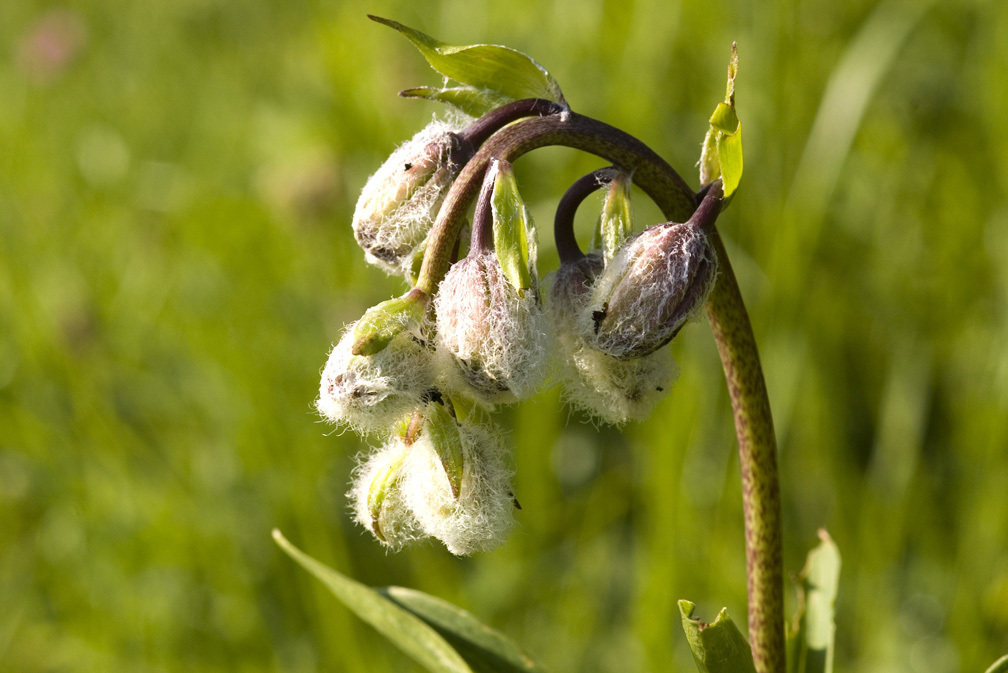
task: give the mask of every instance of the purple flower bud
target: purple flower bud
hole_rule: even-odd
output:
[[[596,283],[588,310],[582,317],[581,328],[591,345],[601,351],[619,358],[632,358],[652,353],[670,341],[681,328],[703,305],[716,277],[716,255],[708,244],[707,234],[719,211],[721,202],[720,182],[714,184],[693,216],[686,224],[668,223],[651,227],[626,241]]]

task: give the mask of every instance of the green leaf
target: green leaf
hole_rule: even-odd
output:
[[[443,43],[430,36],[392,20],[369,15],[372,20],[396,29],[411,41],[434,69],[442,74],[463,84],[497,93],[510,99],[541,98],[563,103],[564,99],[558,83],[542,66],[522,52],[503,46],[482,44],[465,46],[454,46]]]
[[[806,564],[799,576],[799,607],[788,637],[788,673],[830,673],[833,669],[834,640],[835,634],[834,607],[838,589],[841,562],[838,548],[825,530],[819,530],[820,543],[808,554]]]
[[[338,573],[305,554],[291,544],[278,530],[273,530],[273,536],[275,541],[289,556],[329,588],[335,596],[363,620],[375,628],[409,656],[433,673],[474,673],[459,653],[433,628],[414,614],[372,589]]]
[[[700,673],[756,673],[750,646],[729,616],[726,608],[722,609],[715,620],[709,624],[701,622],[693,617],[695,605],[687,600],[680,600],[678,604],[680,609],[683,627],[697,666]]]
[[[451,105],[459,109],[464,113],[473,117],[479,117],[511,100],[492,91],[466,86],[440,88],[420,87],[400,91],[400,96],[407,98],[420,98],[437,101]]]
[[[422,619],[438,631],[466,660],[476,673],[486,672],[545,673],[546,669],[534,661],[507,637],[480,622],[468,612],[438,598],[410,589],[398,587],[390,587],[382,591],[386,596]]]
[[[699,165],[701,183],[704,187],[720,177],[723,181],[724,197],[726,203],[737,188],[743,172],[743,161],[741,125],[736,113],[734,95],[734,82],[738,67],[737,46],[733,44],[729,66],[725,100],[717,105],[709,120],[710,126],[704,141]]]
[[[1002,657],[989,667],[985,673],[1008,673],[1008,655],[1004,655],[1006,656]]]
[[[295,561],[327,586],[337,598],[362,619],[375,628],[409,656],[433,673],[546,673],[546,669],[535,662],[507,637],[480,622],[468,612],[437,598],[414,590],[398,587],[374,589],[361,584],[320,563],[293,546],[278,530],[273,530],[274,541]]]
[[[492,170],[496,171],[493,191],[491,199],[493,236],[495,251],[506,279],[523,295],[524,291],[533,287],[531,274],[532,254],[530,247],[530,237],[532,233],[531,216],[520,196],[511,163],[504,161],[497,161]]]

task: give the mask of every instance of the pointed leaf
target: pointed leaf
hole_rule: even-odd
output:
[[[724,198],[727,203],[739,184],[743,170],[743,158],[741,132],[741,125],[735,109],[734,83],[738,68],[737,46],[733,43],[729,66],[725,100],[718,104],[709,120],[710,126],[705,138],[699,163],[701,183],[704,187],[720,177],[723,182]]]
[[[696,606],[687,600],[680,600],[678,604],[680,609],[683,627],[693,654],[694,660],[700,673],[755,673],[755,668],[750,647],[724,608],[712,623],[704,623],[692,617]]]
[[[473,117],[479,117],[511,100],[492,91],[468,86],[460,86],[458,87],[445,87],[440,89],[431,87],[418,87],[401,91],[399,95],[406,98],[420,98],[437,101],[454,106],[466,114]]]
[[[454,46],[443,43],[430,36],[392,20],[369,15],[372,20],[394,28],[410,40],[433,68],[445,76],[464,84],[498,93],[510,99],[541,98],[563,103],[564,99],[558,83],[543,67],[522,52],[503,46],[482,44],[465,46]]]
[[[278,530],[273,530],[273,536],[275,541],[289,556],[329,588],[335,596],[363,620],[367,622],[391,641],[405,653],[433,673],[474,673],[459,653],[433,628],[410,611],[372,589],[338,573],[305,554],[291,544]]]
[[[841,562],[838,548],[825,530],[819,530],[820,543],[808,554],[806,564],[799,576],[799,607],[789,635],[788,652],[788,673],[830,673],[833,669],[834,637],[835,633],[834,606],[837,594]]]
[[[546,669],[534,661],[506,636],[480,622],[468,612],[438,598],[410,589],[399,587],[389,587],[382,591],[387,597],[414,613],[438,631],[464,657],[475,673],[545,673]]]

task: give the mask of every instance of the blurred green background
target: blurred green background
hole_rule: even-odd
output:
[[[622,127],[650,144],[696,185],[695,166],[709,113],[722,96],[730,43],[737,39],[742,60],[736,98],[745,130],[746,175],[721,223],[761,347],[780,440],[788,572],[798,572],[820,526],[828,527],[844,555],[838,630],[838,671],[977,672],[1008,650],[1008,12],[1003,1],[687,2],[648,0],[465,2],[230,2],[223,0],[36,2],[0,3],[0,671],[368,671],[417,670],[273,546],[272,527],[323,561],[366,583],[413,586],[458,603],[511,635],[555,671],[692,671],[674,601],[691,598],[708,619],[723,605],[745,623],[744,557],[738,463],[727,395],[708,325],[692,324],[672,344],[684,373],[651,421],[619,431],[596,428],[562,406],[556,389],[499,415],[513,444],[520,523],[503,549],[462,560],[432,545],[389,556],[349,520],[344,494],[361,440],[320,424],[312,407],[327,349],[346,323],[403,287],[364,263],[348,226],[358,192],[386,155],[438,111],[433,103],[397,99],[398,89],[440,81],[401,36],[364,18],[366,12],[389,16],[453,43],[504,43],[530,53],[557,77],[574,109]],[[546,149],[518,162],[519,183],[539,222],[549,225],[556,201],[570,181],[601,163],[568,150]],[[556,266],[550,235],[543,235],[544,270]],[[658,217],[638,198],[639,221]]]

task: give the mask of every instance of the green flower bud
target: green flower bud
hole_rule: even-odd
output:
[[[629,174],[618,170],[610,183],[604,199],[598,225],[598,236],[604,260],[608,264],[622,245],[632,234],[633,227],[630,196],[631,178]]]
[[[668,223],[651,227],[626,242],[596,282],[589,308],[582,317],[582,329],[592,346],[601,351],[620,358],[632,358],[652,353],[670,341],[681,328],[703,305],[716,277],[716,255],[709,246],[707,235],[720,209],[721,191],[719,182],[712,186],[694,215],[684,224]]]
[[[367,261],[380,267],[390,274],[399,274],[413,280],[415,258],[422,256],[428,235],[447,189],[457,175],[462,163],[459,159],[464,151],[462,142],[456,132],[458,127],[435,120],[395,151],[367,182],[358,200],[353,219],[354,238],[365,252]]]
[[[370,355],[380,352],[399,334],[410,331],[418,332],[423,320],[429,300],[428,296],[419,289],[414,288],[401,297],[390,299],[370,308],[356,324],[353,330],[354,339],[352,349],[353,355]]]
[[[387,445],[358,465],[354,473],[353,485],[348,495],[359,523],[373,534],[382,543],[393,550],[398,550],[417,540],[426,537],[404,499],[402,485],[404,474],[404,465],[410,448],[402,435],[395,434]]]

